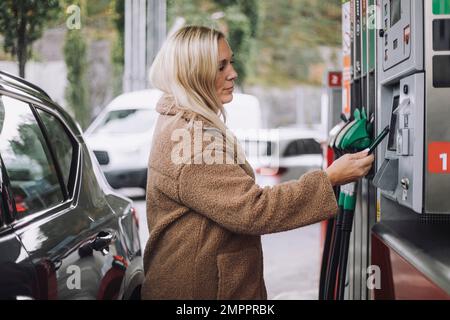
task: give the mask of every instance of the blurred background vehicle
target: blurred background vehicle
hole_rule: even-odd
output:
[[[110,185],[114,188],[146,188],[148,160],[151,146],[153,130],[158,114],[155,109],[158,101],[162,95],[161,91],[154,89],[150,89],[123,94],[117,97],[108,104],[88,128],[85,133],[86,142],[92,149]]]
[[[263,128],[261,108],[258,98],[254,95],[235,93],[232,102],[224,106],[227,114],[226,122],[229,129],[233,131],[239,140],[249,162],[255,171],[256,183],[262,186],[272,186],[286,181],[298,179],[302,174],[315,169],[321,169],[323,162],[323,153],[321,144],[326,140],[325,135],[319,130],[294,127],[283,127],[272,129]]]
[[[260,102],[256,96],[248,94],[238,93],[233,93],[233,100],[229,103],[225,104],[224,107],[226,114],[226,123],[228,128],[236,134],[239,135],[242,133],[258,130],[262,128],[262,115]]]
[[[143,278],[143,267],[137,215],[131,200],[115,193],[107,183],[94,156],[84,142],[80,128],[64,110],[53,102],[46,93],[34,85],[0,71],[0,299],[138,299]]]
[[[311,170],[321,169],[323,162],[323,153],[321,143],[324,138],[320,131],[295,128],[280,128],[276,129],[261,129],[257,136],[248,135],[240,139],[245,151],[249,162],[255,171],[256,183],[262,186],[271,186],[291,180],[295,180],[305,173]]]

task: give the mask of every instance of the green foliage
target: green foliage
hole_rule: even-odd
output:
[[[184,0],[167,0],[168,20],[169,26],[172,25],[177,17],[182,17],[186,20],[187,24],[205,25],[211,27],[216,27],[216,22],[211,19],[211,13],[215,12],[214,8],[210,1],[198,0],[192,0],[188,1]]]
[[[125,18],[125,0],[116,0],[112,3],[114,3],[114,10],[115,14],[114,21],[115,26],[119,34],[119,36],[122,40],[121,39],[122,43],[124,38]]]
[[[111,0],[96,0],[94,1],[90,0],[92,1],[87,1],[86,6],[86,12],[88,16],[93,16],[104,13],[109,7],[111,3]]]
[[[32,43],[41,37],[46,24],[57,18],[61,11],[60,2],[57,0],[48,0],[44,1],[34,0],[0,0],[0,32],[4,37],[4,51],[16,56],[19,63],[19,73],[21,77],[25,77],[25,65],[31,54],[31,47]]]
[[[227,18],[227,24],[229,28],[228,37],[228,41],[236,57],[234,66],[239,76],[237,82],[241,84],[246,78],[248,71],[248,62],[250,57],[251,35],[251,31],[250,22],[247,16],[246,16],[241,12],[239,7],[237,5],[228,7],[225,11],[225,15]]]
[[[73,112],[75,118],[84,130],[91,120],[90,109],[88,105],[88,93],[86,80],[87,62],[87,53],[85,40],[80,30],[71,30],[67,32],[65,41],[64,50],[65,61],[67,69],[67,74],[68,86],[66,89],[66,99],[69,106]]]
[[[113,72],[113,92],[114,96],[119,95],[122,91],[124,64],[124,37],[125,15],[125,0],[116,0],[113,2],[115,15],[114,16],[114,23],[117,33],[116,37],[113,44],[112,54]]]
[[[172,25],[176,17],[183,17],[187,24],[203,25],[227,31],[227,38],[232,49],[235,55],[235,68],[239,76],[238,83],[242,84],[246,78],[250,68],[250,55],[253,42],[257,32],[258,14],[258,0],[193,0],[189,1],[181,0],[168,0],[168,18],[169,25]],[[212,15],[218,12],[224,13],[223,18],[217,19],[213,19]]]
[[[309,74],[311,66],[322,62],[319,53],[318,47],[323,45],[331,47],[340,45],[341,37],[341,11],[340,1],[290,0],[291,1],[261,1],[260,8],[260,26],[257,39],[257,48],[258,56],[256,66],[254,82],[268,84],[284,84],[302,82],[309,83]]]
[[[185,17],[187,24],[198,24],[215,27],[227,30],[227,37],[231,47],[235,54],[236,67],[241,85],[246,82],[273,85],[282,85],[298,83],[310,83],[310,70],[313,65],[322,63],[319,51],[319,46],[340,47],[341,37],[341,4],[339,0],[328,1],[306,0],[206,0],[168,0],[168,18],[169,26],[173,24],[175,17]],[[217,12],[224,12],[224,18],[217,20],[212,20],[211,15]]]
[[[255,37],[257,32],[259,17],[259,0],[213,0],[220,8],[225,9],[229,7],[236,6],[238,7],[240,12],[241,12],[246,16],[249,21],[251,32],[251,37]]]
[[[114,33],[115,17],[116,19],[115,8],[116,0],[60,0],[64,9],[58,20],[58,25],[61,26],[65,25],[68,17],[66,11],[69,6],[76,5],[80,7],[81,11],[81,19],[82,27],[84,30],[84,34],[91,39],[111,40]]]
[[[249,35],[252,37],[256,37],[259,24],[259,0],[237,0],[237,2],[242,12],[249,20],[251,34]]]

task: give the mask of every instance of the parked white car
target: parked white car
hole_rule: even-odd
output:
[[[241,131],[258,130],[262,128],[262,118],[261,109],[259,101],[255,96],[247,94],[237,93],[233,93],[233,99],[230,103],[223,105],[226,112],[226,123],[228,128],[237,134]]]
[[[278,128],[276,129],[261,129],[256,136],[247,135],[239,139],[246,153],[248,161],[254,169],[256,178],[256,183],[262,186],[272,186],[284,182],[297,179],[302,175],[310,170],[321,169],[323,164],[323,155],[321,143],[325,138],[319,131],[299,128]]]
[[[94,152],[109,183],[114,188],[146,188],[148,160],[151,146],[154,127],[158,114],[155,109],[158,101],[162,95],[161,91],[154,89],[150,89],[123,94],[117,97],[107,105],[85,132],[85,140]]]
[[[259,101],[255,96],[244,94],[235,94],[233,101],[225,106],[227,114],[227,125],[235,134],[245,152],[248,161],[255,171],[256,183],[262,186],[272,186],[284,182],[297,179],[308,171],[322,168],[323,158],[321,143],[325,141],[326,137],[319,130],[290,127],[271,129],[264,129],[262,123],[262,114]]]

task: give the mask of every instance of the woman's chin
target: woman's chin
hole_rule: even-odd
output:
[[[227,95],[222,96],[222,104],[226,104],[231,102],[233,99],[233,95],[232,93]]]

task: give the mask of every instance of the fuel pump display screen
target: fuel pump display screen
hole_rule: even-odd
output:
[[[437,19],[433,21],[433,50],[436,51],[446,51],[450,50],[450,19]]]
[[[436,88],[450,88],[450,56],[446,55],[435,55],[433,58],[433,86]]]
[[[397,131],[397,113],[393,113],[399,105],[399,101],[400,97],[396,95],[393,99],[392,112],[391,116],[390,129],[388,140],[388,150],[392,151],[396,151]]]
[[[390,3],[390,15],[391,27],[395,25],[401,18],[401,0],[391,0]]]

